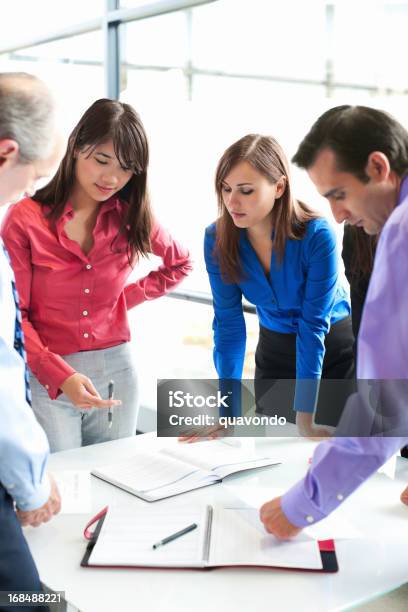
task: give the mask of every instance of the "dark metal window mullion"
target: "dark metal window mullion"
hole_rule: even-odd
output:
[[[193,303],[205,305],[212,306],[213,304],[212,296],[205,292],[188,290],[184,290],[176,289],[165,295],[166,298],[176,299],[184,301],[188,301]],[[244,301],[242,305],[244,313],[256,314],[256,307],[248,302]]]
[[[120,21],[108,20],[105,16],[104,28],[105,46],[105,87],[107,98],[119,99],[120,95],[120,69],[121,65],[120,50],[120,39],[119,35]],[[107,13],[119,9],[119,0],[106,0]]]

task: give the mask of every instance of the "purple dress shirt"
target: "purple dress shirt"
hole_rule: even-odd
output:
[[[358,341],[358,354],[357,373],[359,379],[408,379],[408,226],[408,176],[401,183],[397,205],[383,228],[378,245],[373,271],[365,303]],[[291,523],[299,527],[304,527],[324,518],[339,506],[345,498],[349,495],[395,453],[408,442],[408,437],[336,437],[319,445],[314,454],[311,466],[305,477],[290,489],[282,498],[282,509]],[[364,402],[359,394],[355,394],[349,400],[345,410],[352,412],[353,403],[357,409]],[[408,399],[400,395],[400,402],[404,411],[408,413]]]

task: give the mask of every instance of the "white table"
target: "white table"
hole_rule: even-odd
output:
[[[408,581],[408,508],[399,503],[399,495],[408,479],[408,461],[399,457],[395,481],[382,474],[376,474],[337,510],[338,515],[350,519],[363,535],[363,539],[337,541],[336,548],[340,571],[336,574],[324,574],[279,570],[229,568],[206,571],[149,570],[114,570],[81,568],[79,564],[86,547],[82,534],[84,525],[92,515],[59,515],[53,521],[36,529],[28,527],[26,535],[43,582],[53,590],[65,590],[68,603],[82,612],[140,611],[147,612],[206,612],[210,609],[226,612],[272,609],[282,612],[323,612],[346,609],[391,590]],[[227,478],[227,483],[239,486],[287,487],[303,476],[314,447],[312,442],[295,439],[269,439],[255,439],[256,448],[264,454],[266,450],[282,459],[282,465]],[[51,456],[51,470],[86,469],[132,455],[137,449],[157,447],[175,440],[158,440],[152,433],[135,437],[58,453]],[[94,514],[109,503],[124,504],[137,510],[145,502],[92,476],[92,502]],[[226,501],[228,489],[222,484],[209,487],[155,503],[172,505],[184,499],[186,504],[198,502],[216,503]]]

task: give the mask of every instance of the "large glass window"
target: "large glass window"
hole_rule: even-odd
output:
[[[104,80],[103,53],[103,43],[102,30],[61,39],[51,42],[17,50],[0,56],[0,71],[24,71],[34,74],[42,79],[51,87],[54,92],[61,110],[61,119],[64,132],[68,134],[77,122],[80,116],[93,101],[103,96],[105,91]]]
[[[401,59],[406,56],[406,34],[408,15],[408,4],[404,2],[355,2],[351,13],[351,7],[349,3],[342,3],[338,2],[334,9],[332,39],[334,80],[340,82],[351,83],[355,85],[378,88],[378,93],[383,93],[388,88],[399,91],[403,87]]]
[[[121,8],[133,8],[148,4],[149,0],[124,0],[120,0],[120,4]],[[155,0],[150,0],[152,2]]]
[[[42,79],[51,87],[57,100],[59,111],[59,122],[63,135],[67,137],[87,107],[95,100],[105,95],[103,56],[103,39],[101,30],[61,39],[56,41],[20,49],[0,55],[0,72],[22,71],[34,74]],[[0,224],[6,210],[3,205],[0,209]]]
[[[129,312],[132,334],[137,360],[141,402],[142,406],[156,406],[156,384],[158,379],[173,378],[207,378],[212,379],[217,377],[213,362],[213,346],[211,329],[213,317],[213,307],[169,298],[164,298],[151,302],[146,302]],[[251,379],[254,375],[254,357],[258,334],[258,318],[252,314],[245,314],[247,333],[247,348],[242,377]]]
[[[0,43],[1,47],[31,40],[40,36],[52,34],[59,30],[102,16],[106,6],[106,0],[71,0],[67,2],[52,0],[38,0],[34,2],[30,0],[11,0],[13,1],[2,2],[0,26]]]
[[[325,4],[320,1],[307,2],[256,0],[249,2],[242,2],[234,0],[221,0],[217,2],[193,9],[192,25],[193,29],[192,52],[192,60],[195,67],[199,69],[232,73],[276,77],[323,80],[325,69],[326,43],[325,34]],[[311,35],[311,30],[321,33],[318,37]]]

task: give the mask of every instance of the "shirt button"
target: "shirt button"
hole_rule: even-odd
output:
[[[88,311],[86,310],[84,310],[82,314],[85,316],[89,315],[88,314]]]
[[[47,383],[45,386],[45,389],[49,390],[49,386]]]
[[[84,292],[88,294],[90,293],[90,290],[87,288],[86,289],[85,287]]]
[[[345,497],[341,494],[338,494],[337,496],[337,500],[342,501],[344,498]]]
[[[87,270],[89,270],[93,267],[92,266],[91,264],[87,264],[86,267]]]
[[[306,521],[309,523],[313,523],[314,521],[314,517],[310,515],[309,514],[306,518]]]
[[[88,333],[84,333],[83,336],[84,338],[88,338],[89,336],[89,334]]]

